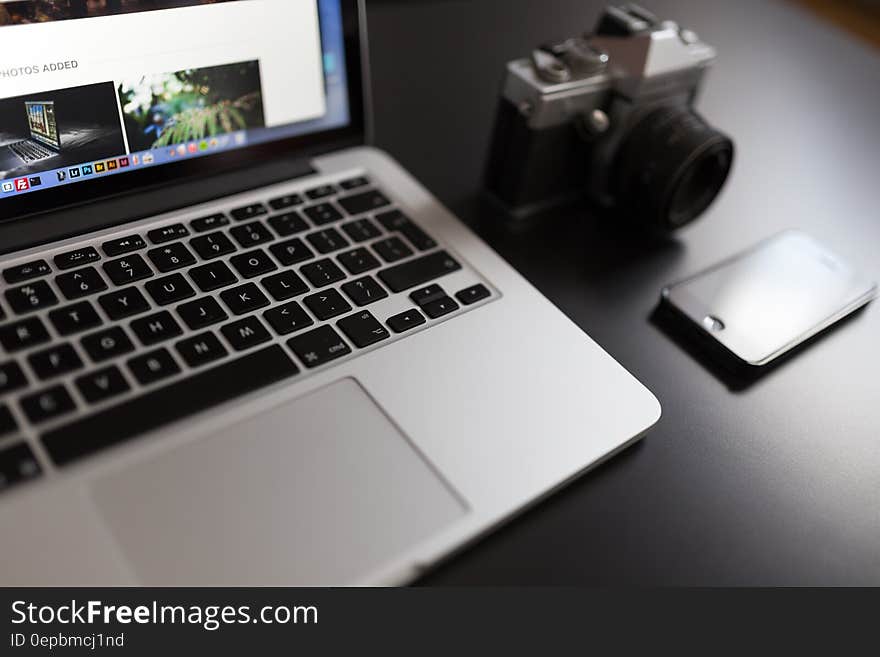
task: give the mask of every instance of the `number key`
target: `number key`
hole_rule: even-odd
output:
[[[58,304],[58,298],[51,289],[46,281],[39,280],[16,288],[8,289],[5,294],[8,302],[15,312],[21,314],[42,309],[54,305]]]
[[[195,258],[189,250],[182,243],[178,242],[163,247],[151,250],[147,254],[150,259],[160,272],[169,272],[192,264],[196,262]]]
[[[234,252],[235,246],[224,233],[218,231],[210,234],[200,236],[195,238],[190,241],[191,246],[201,258],[207,260]]]
[[[153,272],[141,256],[137,254],[133,254],[129,256],[106,262],[103,266],[106,273],[114,284],[118,286],[123,285],[144,279],[153,276]]]
[[[70,272],[58,275],[55,281],[62,293],[66,298],[71,300],[86,296],[107,289],[107,285],[94,267],[87,267]]]
[[[251,223],[234,227],[230,231],[233,237],[242,247],[246,248],[267,242],[272,240],[273,236],[265,226],[258,222]]]

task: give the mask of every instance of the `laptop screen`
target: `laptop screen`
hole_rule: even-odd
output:
[[[60,141],[58,133],[54,110],[54,103],[50,101],[44,102],[26,102],[25,105],[30,131],[30,137],[56,149],[60,149]]]
[[[219,160],[211,157],[253,146],[348,126],[351,121],[341,0],[0,0],[0,212],[3,216],[3,199],[112,176],[131,176],[132,172],[203,158],[204,168]]]

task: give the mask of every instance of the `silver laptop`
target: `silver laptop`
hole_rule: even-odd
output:
[[[368,146],[364,8],[352,0],[241,0],[205,4],[194,0],[189,7],[49,23],[87,50],[98,26],[119,20],[100,45],[148,25],[167,52],[93,65],[115,84],[128,152],[76,166],[77,175],[43,172],[40,186],[0,193],[0,271],[0,525],[4,530],[0,585],[315,585],[403,583],[641,437],[660,417],[656,398],[464,226],[387,154]],[[199,82],[201,110],[215,113],[214,130],[185,138],[179,127],[195,109],[154,94],[164,79],[170,92]],[[1,27],[0,60],[12,60],[19,26]],[[202,48],[187,21],[236,31],[227,37],[213,30]],[[273,3],[272,21],[245,19]],[[299,116],[285,115],[284,98],[297,98]],[[187,50],[174,35],[185,28]],[[150,65],[150,71],[117,69]],[[29,26],[29,39],[44,26]]]

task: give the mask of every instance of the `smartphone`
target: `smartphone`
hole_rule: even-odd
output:
[[[786,231],[705,271],[662,289],[661,300],[737,360],[737,364],[758,368],[765,366],[872,300],[877,295],[877,285],[813,238],[799,231]]]

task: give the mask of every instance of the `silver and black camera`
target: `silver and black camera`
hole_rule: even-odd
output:
[[[659,21],[653,14],[635,5],[605,8],[594,33],[537,48],[529,58],[508,62],[486,173],[487,190],[513,217],[522,218],[584,196],[659,231],[671,231],[695,219],[710,205],[728,177],[734,154],[733,142],[694,111],[694,104],[703,76],[715,59],[715,50],[691,32],[670,21]]]

